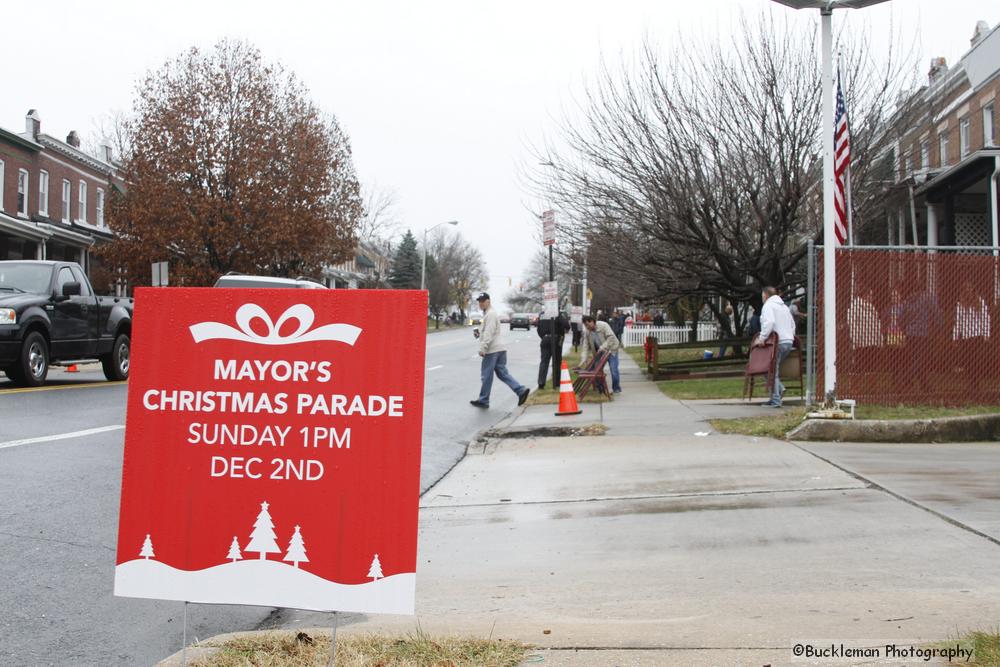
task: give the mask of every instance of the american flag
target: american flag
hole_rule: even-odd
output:
[[[850,237],[851,214],[850,209],[850,163],[851,159],[849,122],[841,84],[841,77],[838,72],[838,81],[836,103],[834,149],[834,163],[835,185],[834,199],[835,217],[835,234],[838,246],[846,243]]]

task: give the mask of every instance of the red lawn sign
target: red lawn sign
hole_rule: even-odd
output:
[[[425,347],[426,293],[414,291],[267,290],[174,288],[137,290],[115,583],[115,595],[197,602],[277,606],[329,611],[413,614],[414,604]]]

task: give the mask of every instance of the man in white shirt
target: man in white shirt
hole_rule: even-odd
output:
[[[484,292],[478,296],[477,301],[484,314],[481,331],[478,335],[479,341],[479,354],[482,358],[481,369],[481,391],[478,399],[470,401],[473,406],[481,408],[488,408],[494,374],[518,395],[518,405],[522,405],[528,397],[530,390],[512,377],[506,367],[506,349],[502,341],[499,318],[495,310],[491,308],[490,295]]]
[[[764,406],[771,407],[781,407],[784,388],[780,380],[780,369],[782,361],[787,357],[793,347],[795,332],[795,324],[794,319],[789,309],[778,295],[775,287],[767,286],[762,291],[763,307],[761,313],[761,330],[753,346],[763,345],[771,333],[775,333],[778,339],[774,381],[772,397]]]

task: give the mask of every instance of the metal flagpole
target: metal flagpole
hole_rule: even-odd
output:
[[[824,401],[831,404],[835,396],[836,378],[836,258],[837,239],[835,229],[834,192],[834,110],[832,68],[832,6],[821,9],[822,108],[823,164],[823,192],[824,242],[823,265],[824,341]]]

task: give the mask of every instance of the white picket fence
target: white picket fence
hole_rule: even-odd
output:
[[[647,336],[656,336],[660,344],[682,343],[688,341],[691,328],[689,324],[685,326],[678,326],[674,325],[657,327],[640,323],[625,328],[622,338],[624,347],[635,347],[644,345]],[[697,341],[712,341],[717,339],[717,329],[714,323],[699,322],[697,329]]]

